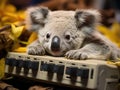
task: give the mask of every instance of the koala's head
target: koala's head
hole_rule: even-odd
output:
[[[38,34],[40,44],[43,46],[48,53],[55,56],[59,56],[63,55],[68,51],[73,49],[73,50],[77,49],[81,47],[84,39],[86,38],[86,34],[92,32],[96,23],[98,20],[99,14],[97,11],[93,10],[85,10],[67,11],[50,11],[48,8],[44,7],[32,7],[28,9],[27,12],[26,24],[28,29],[31,30],[36,31]],[[89,30],[90,28],[90,32]]]

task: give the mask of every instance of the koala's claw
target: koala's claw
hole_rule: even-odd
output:
[[[27,52],[28,54],[33,55],[44,55],[45,53],[44,47],[43,49],[41,46],[29,46]]]
[[[88,56],[86,52],[82,52],[78,50],[71,50],[69,51],[65,54],[67,58],[74,59],[84,60],[88,58]]]

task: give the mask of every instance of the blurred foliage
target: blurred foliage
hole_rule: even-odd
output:
[[[12,5],[8,3],[7,4],[7,0],[0,0],[0,27],[4,26],[5,25],[13,23],[17,24],[22,21],[24,21],[25,16],[24,11],[20,10],[22,11],[16,11],[16,7],[15,7]]]
[[[107,37],[109,39],[119,47],[120,47],[120,24],[116,22],[115,22],[110,26],[112,27],[107,27],[103,25],[99,25],[97,26],[97,30]]]
[[[5,61],[3,57],[0,61],[0,80],[3,76],[4,78],[4,71],[5,67],[4,69],[5,65]]]
[[[31,33],[26,30],[25,23],[24,24],[25,15],[24,10],[21,10],[17,11],[15,6],[12,5],[7,2],[7,0],[0,0],[0,50],[2,53],[2,49],[6,49],[10,51],[21,52],[26,52],[26,46],[37,38],[37,37],[36,33]],[[0,79],[4,76],[4,72],[5,62],[4,57],[2,58],[1,56],[0,65]],[[14,43],[12,44],[11,42],[11,44],[7,41],[10,41],[11,39]],[[9,48],[11,47],[5,47],[7,46],[12,46],[11,51]],[[9,31],[9,35],[8,33]]]

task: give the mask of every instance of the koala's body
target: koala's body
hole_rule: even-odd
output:
[[[28,46],[27,52],[28,54],[37,55],[42,55],[49,54],[55,56],[65,56],[68,58],[73,59],[77,59],[81,60],[86,59],[104,59],[102,60],[109,59],[116,59],[120,57],[120,49],[115,45],[98,32],[95,28],[96,25],[100,18],[100,14],[97,11],[93,10],[86,10],[66,11],[50,11],[48,8],[44,7],[30,7],[32,8],[28,8],[27,13],[26,24],[28,29],[31,30],[36,31],[38,34],[38,40],[37,40]]]

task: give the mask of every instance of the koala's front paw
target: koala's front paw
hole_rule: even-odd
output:
[[[75,59],[84,60],[88,58],[88,56],[87,52],[83,52],[79,50],[71,50],[69,51],[64,55],[68,58],[73,59]]]
[[[27,53],[31,55],[44,55],[45,53],[45,52],[44,48],[39,45],[35,46],[29,46],[27,50]]]

